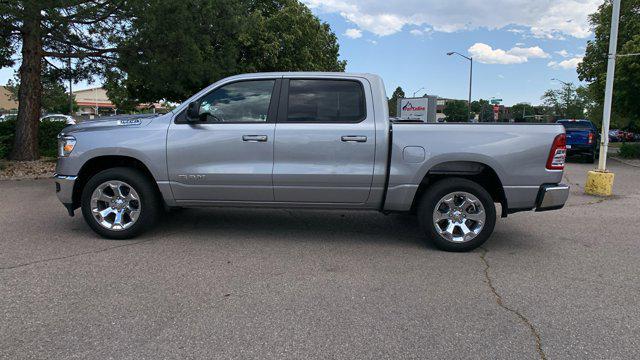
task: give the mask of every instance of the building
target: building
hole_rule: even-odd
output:
[[[75,98],[78,108],[76,115],[83,116],[87,116],[91,117],[101,115],[110,115],[118,113],[118,109],[110,100],[107,95],[107,91],[101,87],[87,89],[74,91]],[[163,113],[168,111],[166,103],[144,103],[136,106],[136,111],[147,111]]]
[[[115,105],[108,98],[106,90],[100,87],[74,91],[75,100],[78,106],[77,115],[99,115],[114,114],[117,110]]]
[[[0,111],[5,112],[12,112],[17,111],[18,107],[18,102],[12,99],[11,98],[11,94],[7,87],[5,86],[0,86]]]

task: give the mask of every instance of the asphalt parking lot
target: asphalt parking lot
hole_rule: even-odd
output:
[[[79,213],[71,219],[55,197],[52,180],[0,181],[1,204],[0,209],[0,358],[115,358],[119,359],[220,358],[363,358],[638,359],[640,353],[640,169],[610,161],[610,169],[616,173],[615,196],[606,200],[581,194],[587,171],[594,165],[569,163],[565,180],[572,184],[572,195],[565,209],[543,213],[520,213],[499,220],[493,236],[481,250],[460,254],[441,252],[425,244],[412,216],[335,211],[233,210],[225,209],[187,210],[169,214],[161,226],[140,238],[128,241],[110,241],[97,238],[84,223]]]

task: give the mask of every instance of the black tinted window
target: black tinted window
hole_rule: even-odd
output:
[[[365,103],[363,89],[360,83],[355,81],[333,80],[290,80],[288,103],[288,109],[287,122],[316,122],[339,123],[358,122],[366,118]]]
[[[272,93],[275,81],[273,80],[260,80],[258,81],[245,81],[229,84],[215,90],[204,97],[200,104],[199,112],[201,120],[211,122],[266,122]]]

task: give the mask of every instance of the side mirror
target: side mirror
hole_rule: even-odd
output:
[[[195,101],[188,104],[187,114],[187,121],[193,122],[199,120],[199,102]]]

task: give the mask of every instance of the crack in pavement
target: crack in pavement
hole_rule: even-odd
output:
[[[76,253],[58,257],[49,258],[41,259],[29,262],[14,265],[10,266],[0,267],[0,270],[10,270],[27,266],[72,258],[86,255],[95,254],[107,251],[124,247],[136,245],[159,240],[163,239],[182,232],[182,230],[180,231],[173,232],[163,236],[132,242],[99,249]]]
[[[30,262],[13,265],[12,266],[0,267],[0,270],[9,270],[27,266],[42,263],[59,260],[67,259],[71,258],[90,254],[94,254],[111,250],[123,247],[135,245],[152,241],[157,239],[152,238],[150,239],[144,240],[130,243],[113,246],[89,251],[72,254],[58,257],[41,259]]]
[[[484,273],[487,283],[496,300],[496,303],[502,308],[518,317],[522,323],[526,325],[529,329],[535,340],[536,344],[536,350],[539,355],[541,360],[547,360],[547,357],[542,348],[541,338],[539,333],[530,320],[517,310],[511,308],[504,304],[502,297],[498,292],[494,285],[489,273],[490,266],[486,258],[487,250],[483,247],[479,248],[483,251],[479,255],[481,259],[485,266]]]

